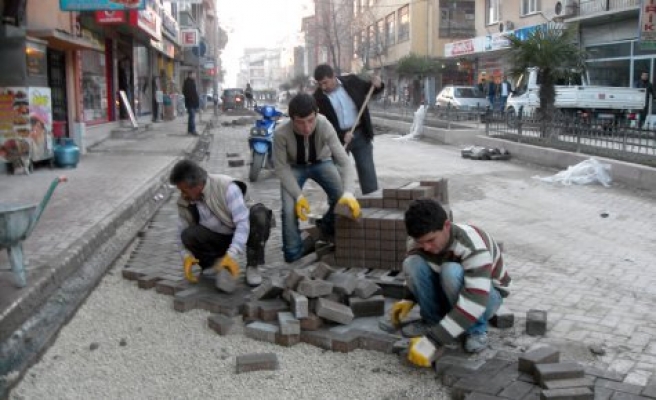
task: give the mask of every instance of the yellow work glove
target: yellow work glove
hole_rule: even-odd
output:
[[[397,302],[392,306],[391,311],[391,320],[394,325],[398,327],[402,319],[406,317],[414,307],[415,303],[409,300],[402,300]]]
[[[218,263],[216,263],[214,267],[217,272],[224,268],[228,270],[234,278],[238,277],[240,272],[240,268],[237,262],[227,253]]]
[[[342,196],[338,201],[338,204],[342,204],[347,206],[350,209],[352,218],[357,220],[360,216],[361,212],[360,206],[358,202],[352,194],[348,192],[344,192]]]
[[[431,367],[432,364],[436,359],[438,355],[438,349],[429,339],[425,337],[418,337],[410,339],[410,346],[408,356],[408,360],[419,367]]]
[[[307,221],[308,217],[308,215],[310,212],[310,207],[308,202],[306,198],[302,195],[300,195],[296,201],[295,210],[298,219],[302,221]]]
[[[183,262],[183,266],[185,279],[191,283],[198,283],[198,278],[193,274],[192,270],[193,266],[198,264],[200,261],[191,255],[188,254],[184,256]]]

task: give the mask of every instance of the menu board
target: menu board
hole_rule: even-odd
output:
[[[53,150],[52,133],[52,109],[50,88],[33,87],[27,88],[21,87],[0,88],[0,161],[10,162],[16,157],[29,155],[33,161],[37,161],[51,158]]]

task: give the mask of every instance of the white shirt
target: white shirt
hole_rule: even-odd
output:
[[[326,94],[334,110],[338,120],[340,129],[345,130],[352,128],[355,124],[358,113],[358,110],[354,102],[350,97],[342,85],[341,81],[337,78],[337,87],[331,92]]]

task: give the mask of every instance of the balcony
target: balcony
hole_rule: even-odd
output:
[[[642,0],[580,0],[579,5],[579,16],[582,17],[602,14],[608,12],[613,12],[635,10],[639,9]]]

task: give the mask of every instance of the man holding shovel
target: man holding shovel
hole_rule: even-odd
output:
[[[373,156],[373,128],[367,105],[372,95],[377,95],[385,88],[379,76],[374,76],[370,83],[353,74],[336,77],[333,68],[325,63],[316,67],[313,75],[319,86],[314,94],[320,113],[324,115],[336,130],[341,141],[348,151],[353,153],[362,194],[365,195],[378,190],[378,185]]]

